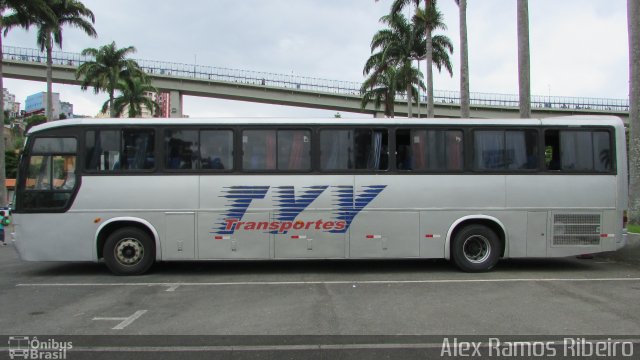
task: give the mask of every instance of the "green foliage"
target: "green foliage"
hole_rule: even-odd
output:
[[[396,95],[403,92],[407,94],[407,98],[417,102],[419,89],[426,89],[423,80],[423,75],[413,64],[414,60],[424,59],[426,53],[425,18],[424,12],[420,12],[409,21],[402,13],[392,13],[380,19],[387,27],[377,32],[373,37],[371,43],[371,55],[364,66],[363,73],[368,76],[361,88],[362,100],[361,107],[365,108],[370,101],[375,101],[375,107],[379,108],[383,103],[386,116],[393,116],[395,99]],[[451,42],[446,36],[437,36],[433,38],[435,64],[439,70],[443,67],[452,73],[449,55],[453,49]],[[436,28],[443,28],[442,15],[430,18]]]
[[[142,116],[143,106],[153,113],[160,108],[159,104],[146,95],[149,93],[156,93],[159,91],[152,86],[148,77],[142,75],[122,80],[118,83],[118,89],[122,94],[114,99],[112,111],[114,111],[116,116],[121,116],[124,112],[128,108],[128,117],[133,118]],[[109,100],[103,104],[102,111],[105,112],[109,105]]]
[[[13,150],[20,150],[24,147],[25,138],[22,136],[19,135],[14,138]]]
[[[6,178],[10,178],[15,179],[17,175],[17,172],[19,160],[19,156],[17,152],[13,151],[5,151],[5,174]]]
[[[136,61],[126,58],[137,50],[132,45],[124,48],[117,48],[116,43],[112,43],[96,48],[87,48],[82,51],[82,55],[87,56],[92,56],[94,60],[83,63],[78,69],[76,73],[76,79],[82,78],[81,89],[86,90],[91,86],[96,94],[103,90],[109,94],[108,108],[110,109],[110,116],[115,118],[116,114],[113,103],[116,91],[121,81],[129,81],[133,78],[144,76],[144,72],[140,68]]]
[[[42,115],[33,115],[25,120],[26,122],[26,127],[25,131],[28,132],[29,129],[34,126],[48,122],[46,116]]]
[[[633,233],[640,234],[640,225],[632,224],[627,224],[627,228],[628,232]]]

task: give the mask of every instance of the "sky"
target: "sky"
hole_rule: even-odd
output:
[[[370,42],[373,35],[384,26],[378,20],[389,11],[392,0],[156,0],[81,0],[95,14],[98,37],[93,39],[75,28],[64,28],[62,52],[79,52],[88,47],[96,48],[114,41],[118,47],[133,46],[138,50],[131,58],[173,62],[359,82],[364,81],[363,65],[371,53]],[[628,99],[628,45],[626,0],[529,0],[531,71],[531,90],[533,95]],[[471,92],[514,94],[518,93],[516,10],[516,0],[468,0],[467,17]],[[191,117],[330,117],[336,113],[331,111],[184,96],[183,113]],[[440,0],[438,4],[449,29],[437,32],[448,36],[454,44],[452,59],[454,74],[434,72],[434,89],[458,91],[459,87],[459,27],[458,8],[453,0]],[[94,116],[107,98],[106,94],[95,95],[92,90],[84,92],[77,86],[54,84],[52,89],[60,94],[60,100],[74,103],[74,113]],[[5,78],[4,86],[23,104],[28,95],[46,90],[46,84]],[[35,48],[36,30],[14,29],[3,39],[4,45]],[[357,114],[341,113],[346,117],[363,116]],[[423,61],[420,68],[425,72]]]

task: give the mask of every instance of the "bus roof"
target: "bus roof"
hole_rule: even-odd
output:
[[[622,120],[616,116],[576,115],[575,116],[553,117],[538,119],[470,119],[448,118],[422,118],[418,119],[398,118],[270,118],[252,118],[248,117],[226,118],[120,118],[106,119],[86,118],[59,120],[35,126],[29,130],[29,134],[55,128],[85,126],[123,125],[133,126],[140,125],[242,125],[367,125],[371,126],[382,125],[441,125],[445,126],[464,125],[510,125],[533,126],[539,125],[558,126],[604,126],[623,126]]]

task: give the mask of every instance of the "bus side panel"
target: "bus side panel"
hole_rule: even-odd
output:
[[[95,230],[94,218],[93,214],[66,213],[58,214],[45,214],[14,214],[15,245],[22,259],[28,261],[94,261],[94,250],[95,244],[94,240]]]
[[[352,243],[351,257],[371,257],[373,249],[386,256],[405,257],[441,258],[444,256],[446,237],[451,226],[460,218],[470,215],[482,215],[492,211],[505,209],[504,175],[454,175],[428,174],[430,175],[356,176],[359,187],[370,185],[385,185],[385,189],[366,208],[367,214],[380,214],[375,221],[362,221],[373,215],[367,215],[363,218],[354,220],[351,232]],[[382,240],[366,239],[365,235],[380,235],[388,238],[387,251],[379,250]],[[358,240],[364,244],[368,240],[371,248],[363,255],[357,255]],[[384,224],[398,225],[396,231],[385,230]]]
[[[546,211],[548,215],[547,222],[531,219],[538,225],[532,229],[533,223],[529,223],[527,231],[527,248],[530,249],[526,256],[542,256],[559,257],[614,250],[618,231],[621,225],[616,222],[617,213],[616,209],[617,180],[615,175],[557,175],[524,176],[513,175],[507,177],[507,206],[515,210],[525,208],[532,210]],[[546,254],[541,251],[540,241],[546,242]],[[543,238],[537,234],[547,234]],[[607,234],[611,234],[610,239]]]
[[[141,219],[151,224],[158,234],[160,242],[163,259],[194,259],[194,246],[195,240],[191,237],[179,235],[193,233],[193,220],[186,216],[176,216],[181,214],[192,214],[198,206],[198,176],[164,176],[124,175],[122,176],[83,176],[81,188],[70,211],[92,213],[93,218],[101,217],[101,221],[96,223],[96,227],[112,218],[119,217]],[[89,236],[94,237],[96,229]]]
[[[506,183],[506,199],[508,208],[553,209],[574,209],[604,208],[615,209],[616,205],[617,186],[615,175],[557,175],[508,175]]]
[[[81,210],[116,211],[120,212],[127,211],[134,212],[142,210],[147,211],[192,211],[197,208],[199,202],[198,185],[198,176],[164,176],[125,175],[121,176],[83,176],[81,188],[79,193],[75,200],[73,210]]]

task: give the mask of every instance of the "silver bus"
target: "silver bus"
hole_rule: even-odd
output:
[[[623,214],[627,208],[627,166],[624,124],[617,117],[577,116],[539,119],[486,120],[474,119],[127,119],[78,119],[54,121],[30,129],[19,167],[14,219],[16,247],[24,261],[103,261],[113,273],[125,275],[145,273],[157,261],[193,260],[447,258],[465,272],[488,271],[502,258],[561,257],[617,250],[627,241]]]

